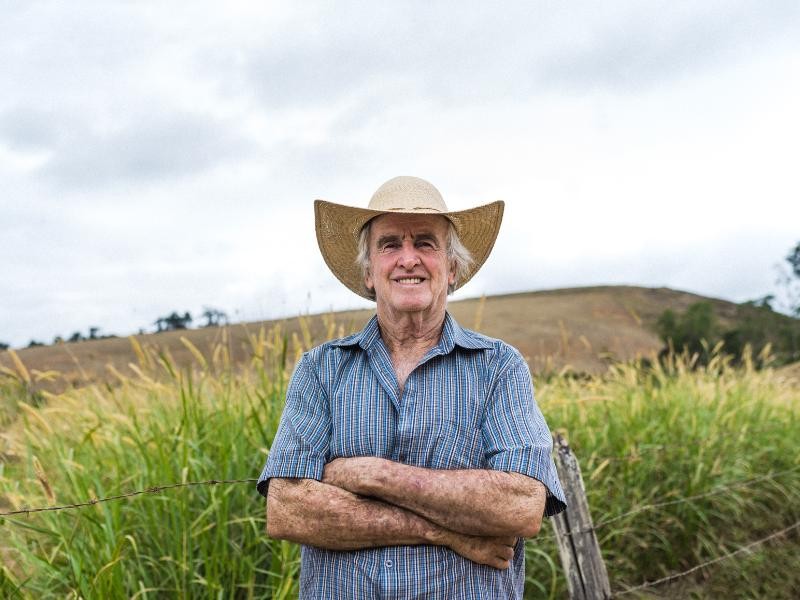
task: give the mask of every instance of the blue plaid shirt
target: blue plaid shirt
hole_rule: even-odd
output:
[[[461,328],[447,313],[439,343],[429,351],[408,378],[401,392],[375,316],[360,333],[318,346],[303,355],[290,382],[280,426],[256,488],[266,496],[269,477],[321,479],[325,463],[339,457],[374,456],[432,469],[491,469],[523,473],[542,482],[547,488],[545,515],[552,515],[565,508],[563,492],[551,457],[552,436],[534,399],[529,367],[518,351],[505,343]],[[524,582],[524,540],[518,540],[510,569],[502,570],[472,562],[446,547],[429,545],[384,547],[354,551],[337,551],[303,545],[301,553],[300,599],[375,599],[379,598],[480,599],[522,598]]]

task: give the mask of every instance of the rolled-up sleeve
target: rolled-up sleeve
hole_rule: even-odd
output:
[[[266,463],[257,482],[257,489],[263,496],[267,495],[269,480],[274,477],[283,478],[307,478],[321,480],[324,467],[327,461],[331,428],[331,421],[327,399],[315,373],[308,354],[304,354],[298,364],[288,386],[285,406],[274,441],[270,449]]]
[[[566,508],[564,495],[552,457],[552,435],[534,398],[533,387],[529,368],[523,357],[516,352],[499,375],[488,401],[481,431],[483,437],[487,461],[492,469],[525,474],[543,483],[547,490],[545,516],[555,515]]]

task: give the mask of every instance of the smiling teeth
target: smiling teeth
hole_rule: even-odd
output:
[[[397,279],[399,283],[421,283],[422,279],[420,278],[405,278],[401,279]]]

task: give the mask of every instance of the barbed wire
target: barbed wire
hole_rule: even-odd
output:
[[[220,480],[214,479],[209,480],[178,483],[152,486],[144,489],[102,498],[93,498],[87,501],[57,506],[42,507],[36,508],[25,508],[4,512],[0,512],[0,517],[6,517],[45,512],[52,512],[64,510],[75,509],[96,505],[101,503],[150,494],[156,494],[162,491],[179,488],[208,485],[219,485],[249,483],[255,483],[259,480],[250,478],[251,479],[224,479]]]
[[[597,529],[630,516],[646,511],[697,500],[703,498],[719,494],[725,491],[742,487],[746,487],[757,483],[769,480],[773,480],[788,474],[800,470],[800,465],[796,465],[798,466],[775,473],[738,481],[716,487],[709,491],[681,498],[641,506],[616,516],[598,522],[593,529]]]
[[[87,507],[101,503],[150,494],[154,494],[171,489],[209,485],[219,485],[249,483],[255,483],[259,480],[253,478],[244,479],[218,479],[167,484],[152,486],[143,489],[101,498],[95,498],[82,502],[53,506],[30,508],[23,508],[10,511],[0,512],[0,517],[5,517],[44,512],[50,512]],[[662,502],[649,504],[637,507],[619,515],[600,521],[592,527],[566,532],[562,535],[567,536],[589,532],[638,513],[692,501],[719,494],[727,490],[752,485],[763,481],[776,479],[784,475],[800,470],[800,465],[779,472],[729,483],[699,494]]]
[[[775,538],[786,534],[795,529],[800,528],[800,521],[799,521],[790,526],[775,532],[765,537],[742,546],[733,551],[702,563],[684,571],[663,577],[651,582],[645,582],[637,586],[612,594],[612,597],[617,597],[648,588],[657,586],[689,575],[708,566],[721,562],[769,541]]]
[[[768,480],[774,480],[785,475],[800,470],[800,465],[779,472],[737,481],[716,487],[706,492],[666,501],[639,506],[619,515],[602,520],[592,526],[578,529],[560,534],[566,537],[596,530],[630,516],[647,511],[688,502],[716,495],[731,489],[745,487]],[[545,536],[537,536],[538,538],[555,537],[555,532]]]

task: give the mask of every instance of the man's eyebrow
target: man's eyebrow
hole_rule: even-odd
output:
[[[393,242],[400,242],[401,240],[400,236],[388,234],[389,235],[383,235],[378,238],[375,244],[379,247],[386,243]]]
[[[435,234],[426,232],[422,232],[415,237],[415,241],[433,241],[438,243],[439,241]]]

